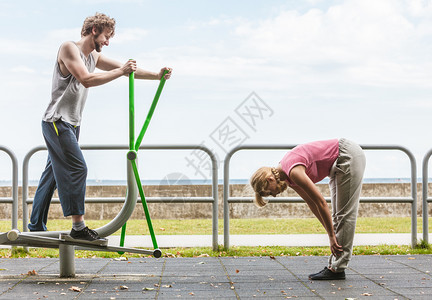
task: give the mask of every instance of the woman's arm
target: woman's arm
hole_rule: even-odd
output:
[[[301,165],[293,167],[289,175],[290,180],[297,185],[294,189],[305,201],[308,205],[314,214],[322,224],[326,230],[330,240],[331,252],[335,255],[339,254],[342,250],[342,247],[337,242],[335,233],[333,228],[333,224],[329,208],[324,198],[318,189],[315,185],[307,175],[305,171],[305,167]]]
[[[303,191],[304,190],[297,186],[291,188],[296,191],[299,196],[304,200],[309,207],[313,213],[317,218],[323,226],[325,228],[326,228],[325,223],[320,213],[319,212],[317,205],[314,203],[308,195],[308,194]]]

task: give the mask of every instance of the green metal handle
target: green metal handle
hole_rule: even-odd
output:
[[[134,150],[135,136],[135,123],[134,102],[134,72],[129,73],[129,150]],[[126,231],[127,221],[122,227],[120,242],[120,246],[123,247],[124,245]],[[118,254],[124,254],[124,252],[119,251]]]
[[[134,72],[133,72],[129,74],[129,150],[134,150],[135,136],[135,123],[134,102]]]
[[[163,74],[161,79],[153,101],[142,128],[135,144],[135,151],[138,151],[139,147],[140,146],[145,133],[147,129],[155,109],[157,104],[163,88],[166,81],[165,76],[168,72],[168,70],[165,70]]]

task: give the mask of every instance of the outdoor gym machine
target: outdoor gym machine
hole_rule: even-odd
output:
[[[8,232],[0,233],[0,244],[7,245],[30,247],[53,248],[59,248],[60,266],[60,277],[75,277],[75,252],[75,248],[85,250],[117,252],[121,254],[125,252],[152,255],[157,258],[161,257],[162,253],[158,248],[142,186],[139,175],[136,161],[137,153],[154,111],[165,83],[165,76],[168,71],[165,71],[161,79],[155,96],[141,131],[136,141],[135,140],[134,86],[134,73],[129,74],[129,151],[127,154],[127,190],[126,199],[121,210],[116,217],[107,224],[95,230],[102,238],[110,235],[122,228],[120,247],[112,246],[107,246],[91,245],[87,243],[78,241],[67,241],[62,237],[69,232],[61,231],[21,232],[17,229],[13,229]],[[132,214],[135,208],[139,191],[151,237],[153,242],[154,250],[149,250],[123,247],[126,227],[126,223]],[[34,153],[28,153],[24,160],[24,164],[28,164],[28,159]]]
[[[131,163],[135,179],[139,192],[147,223],[154,248],[155,249],[153,254],[156,258],[161,256],[161,252],[158,247],[152,224],[147,204],[138,171],[136,160],[138,151],[149,124],[152,117],[161,93],[165,83],[165,76],[168,71],[164,71],[157,90],[153,101],[137,140],[135,142],[135,126],[134,91],[134,73],[132,72],[129,76],[129,151],[127,154],[127,158]],[[120,243],[120,246],[124,246],[124,241],[127,224],[126,221],[122,227]]]

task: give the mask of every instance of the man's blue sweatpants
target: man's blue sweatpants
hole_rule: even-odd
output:
[[[48,157],[46,166],[41,176],[34,199],[30,221],[28,228],[32,231],[47,231],[46,226],[49,208],[54,191],[57,188],[64,216],[77,215],[84,215],[85,211],[85,207],[84,203],[85,199],[87,168],[83,155],[78,143],[80,127],[76,127],[64,121],[59,120],[54,122],[48,122],[42,121],[42,131],[48,150]]]

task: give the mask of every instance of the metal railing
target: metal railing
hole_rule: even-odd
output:
[[[12,197],[0,197],[0,203],[12,203],[12,216],[11,220],[12,224],[12,229],[17,229],[18,227],[18,162],[16,157],[14,153],[8,148],[0,145],[0,150],[8,154],[11,160],[12,164]]]
[[[432,149],[430,149],[425,155],[423,159],[422,168],[422,213],[423,225],[422,223],[423,229],[423,238],[424,242],[428,243],[429,238],[428,237],[428,204],[432,202],[432,198],[428,197],[428,165],[430,157],[432,154]]]
[[[207,148],[201,145],[153,145],[149,146],[143,146],[139,149],[152,150],[200,150],[205,152],[210,156],[212,163],[212,197],[146,197],[147,202],[152,203],[212,203],[212,221],[213,249],[217,249],[218,245],[218,216],[217,161],[215,155]],[[414,156],[407,148],[397,145],[360,145],[365,150],[398,150],[404,152],[409,157],[411,166],[411,197],[361,197],[359,202],[366,203],[411,203],[411,244],[414,246],[417,242],[417,223],[416,212],[417,208],[416,197],[417,192],[416,171],[416,164]],[[229,197],[229,166],[231,158],[235,153],[241,150],[289,150],[297,145],[244,145],[232,149],[226,156],[224,166],[223,198],[224,202],[224,246],[229,249],[229,203],[251,203],[254,197]],[[12,203],[12,228],[18,228],[18,163],[16,157],[12,151],[4,146],[0,146],[0,151],[6,152],[10,157],[12,161],[12,197],[4,197],[0,198],[0,203]],[[29,161],[32,155],[39,151],[46,150],[46,146],[40,146],[34,148],[28,152],[23,161],[23,195],[22,199],[23,211],[23,230],[27,232],[28,214],[28,204],[32,203],[33,199],[29,199],[28,194],[28,175]],[[432,149],[424,155],[423,164],[423,189],[422,193],[423,207],[423,240],[428,242],[428,218],[427,205],[432,202],[432,198],[428,198],[428,189],[427,185],[428,175],[428,162],[432,153]],[[84,145],[80,148],[84,150],[128,150],[128,147],[123,145]],[[124,197],[102,197],[98,198],[90,198],[86,199],[86,203],[124,203]],[[298,197],[278,197],[271,201],[274,203],[303,203],[302,199]],[[52,203],[59,203],[58,198],[54,198]],[[325,201],[331,201],[327,196]]]
[[[149,203],[212,203],[212,245],[214,250],[217,250],[218,246],[218,180],[217,159],[213,152],[206,147],[201,145],[149,145],[138,148],[141,150],[200,150],[208,154],[212,163],[212,197],[146,197],[146,201]],[[33,203],[33,198],[28,198],[28,172],[30,159],[37,151],[48,150],[44,145],[31,149],[26,155],[23,162],[23,196],[22,200],[23,212],[23,231],[28,231],[27,227],[28,221],[28,204]],[[83,150],[127,150],[130,148],[125,145],[83,145],[79,147]],[[122,203],[126,200],[124,197],[97,197],[93,198],[86,198],[86,203]],[[52,203],[60,203],[59,198],[53,198]],[[138,198],[137,203],[142,202]]]
[[[411,244],[413,248],[417,243],[417,208],[416,161],[414,155],[405,147],[397,145],[360,145],[363,150],[398,150],[404,152],[409,157],[411,166],[411,197],[360,197],[360,203],[411,203]],[[224,171],[223,198],[224,204],[223,208],[224,222],[224,246],[227,250],[229,247],[229,203],[253,203],[253,197],[230,197],[229,194],[230,190],[229,177],[229,167],[232,156],[237,152],[243,150],[288,150],[293,148],[298,145],[289,144],[287,145],[243,145],[235,147],[226,155],[224,163]],[[277,197],[271,200],[272,203],[303,203],[304,201],[299,197]],[[325,201],[329,202],[330,200],[327,196]]]

